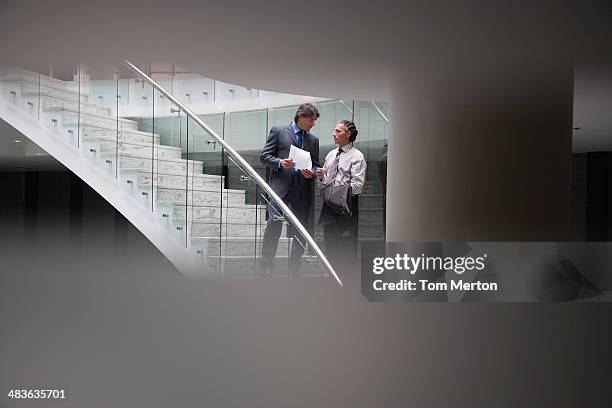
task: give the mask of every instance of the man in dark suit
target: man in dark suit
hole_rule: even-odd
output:
[[[320,115],[315,106],[309,103],[299,105],[293,122],[285,126],[273,126],[260,155],[260,161],[272,170],[269,180],[269,184],[274,191],[290,208],[303,225],[307,226],[310,213],[313,190],[313,174],[319,166],[319,139],[309,132]],[[282,220],[278,219],[283,212],[272,202],[268,207],[268,219],[263,240],[261,266],[264,272],[267,273],[272,269],[282,228]],[[309,152],[312,160],[312,169],[296,169],[293,160],[288,160],[290,149],[292,145]],[[304,250],[303,246],[294,239],[291,251],[289,266],[290,272],[294,273],[298,272]],[[296,233],[297,238],[305,244],[305,240]]]

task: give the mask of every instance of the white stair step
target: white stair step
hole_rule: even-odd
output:
[[[166,218],[176,220],[174,221],[184,223],[186,211],[189,215],[189,221],[193,217],[196,219],[210,219],[214,216],[217,221],[218,217],[217,213],[213,214],[210,214],[210,209],[215,208],[219,208],[220,202],[213,205],[194,205],[190,204],[186,205],[184,198],[180,203],[164,202],[158,200],[158,211]],[[240,212],[244,210],[254,210],[256,206],[249,204],[239,203],[241,204],[231,203],[228,205],[225,201],[223,207],[223,212],[227,212],[229,208],[233,211]],[[261,213],[264,214],[260,219],[264,222],[266,213]],[[265,210],[261,205],[259,209]],[[241,213],[240,216],[246,216]]]
[[[199,237],[203,236],[210,237],[222,236],[227,237],[243,237],[247,238],[251,237],[255,240],[255,236],[262,237],[266,223],[245,223],[231,222],[223,223],[199,220],[201,221],[193,221],[191,224],[191,237]]]
[[[112,116],[112,112],[110,108],[103,106],[86,103],[79,103],[75,101],[66,100],[56,97],[46,96],[42,96],[41,101],[41,108],[44,110],[68,110],[80,112],[81,115],[93,115],[111,118],[116,120],[116,118]]]
[[[151,175],[151,173],[142,172],[138,174],[138,181],[139,185],[146,186],[151,185],[151,180],[154,179],[154,185],[158,187],[185,189],[201,191],[220,191],[223,187],[223,180],[221,176],[198,174],[190,174],[189,176],[173,174],[163,174]]]
[[[206,253],[208,257],[214,257],[220,254],[231,256],[250,256],[256,253],[259,256],[261,252],[261,247],[263,240],[263,236],[258,237],[256,241],[253,237],[213,237],[191,238],[192,246],[201,246],[206,247]],[[277,256],[287,256],[290,246],[290,239],[282,237],[278,241]]]
[[[66,85],[57,86],[45,84],[44,82],[40,84],[28,81],[21,81],[22,94],[25,95],[34,96],[49,97],[64,101],[77,103],[80,99],[80,103],[88,103],[88,95],[84,92],[79,92],[76,90],[66,88]]]
[[[111,130],[116,129],[119,124],[120,129],[138,130],[138,123],[135,121],[121,118],[100,116],[88,114],[79,114],[78,110],[61,109],[62,114],[62,118],[64,125],[85,125],[94,126]]]
[[[193,173],[188,175],[190,180],[193,178],[200,179],[211,183],[215,183],[219,184],[222,183],[225,177],[220,175],[203,173]],[[174,181],[180,180],[184,182],[179,185],[184,185],[185,176],[184,174],[180,174],[166,173],[162,171],[156,171],[153,175],[160,176],[168,176],[179,177]],[[138,170],[137,173],[138,175],[151,176],[151,171],[143,170]]]
[[[159,158],[168,158],[181,159],[181,149],[169,146],[157,145],[148,145],[126,143],[120,141],[119,143],[108,141],[100,142],[100,150],[102,154],[119,152],[119,154],[128,154],[138,156],[143,156],[147,155]]]
[[[175,205],[172,211],[172,219],[176,221],[180,221],[184,222],[185,218],[185,214],[187,214],[187,220],[191,222],[202,221],[213,221],[220,222],[222,216],[224,222],[253,223],[257,222],[261,223],[265,222],[265,207],[254,208],[256,206],[230,207],[211,206],[189,207],[187,208],[183,205]]]
[[[220,205],[222,199],[223,201],[223,206],[241,204],[245,204],[245,192],[241,190],[223,190],[223,192],[212,192],[198,191],[188,192],[184,190],[163,188],[157,188],[157,203],[165,203],[212,207]]]
[[[143,170],[154,171],[172,174],[184,174],[188,171],[190,173],[197,173],[201,174],[203,170],[203,166],[202,162],[182,159],[162,158],[155,159],[147,158],[131,154],[126,154],[120,153],[120,169]]]
[[[145,146],[150,146],[152,139],[154,144],[159,144],[160,136],[157,134],[152,135],[151,133],[134,130],[121,129],[117,133],[116,126],[111,129],[98,127],[90,125],[81,125],[81,133],[84,139],[97,140],[104,140],[113,141],[117,139],[124,141],[128,143],[139,144]]]
[[[205,191],[218,192],[223,189],[223,181],[219,178],[206,178],[198,177],[202,174],[195,174],[187,176],[175,174],[157,174],[157,176],[149,174],[139,174],[138,179],[139,186],[150,186],[152,178],[156,187],[183,189],[187,189],[196,191]]]

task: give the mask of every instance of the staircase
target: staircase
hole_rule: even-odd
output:
[[[162,145],[160,134],[139,130],[139,121],[121,116],[119,107],[93,103],[88,96],[86,78],[76,75],[74,81],[63,81],[20,69],[4,67],[0,71],[0,90],[2,94],[0,105],[0,116],[74,172],[103,196],[155,244],[166,257],[185,273],[200,276],[257,277],[257,266],[265,224],[265,206],[261,204],[246,204],[244,190],[228,188],[224,176],[217,174],[207,174],[203,161],[186,159],[191,152],[183,147]],[[313,255],[307,255],[302,270],[303,275],[328,276],[321,263]],[[279,243],[277,265],[287,262],[290,245],[298,240],[287,238],[285,221],[282,238]],[[220,164],[229,162],[219,149],[211,149],[207,154],[217,154]],[[180,119],[188,130],[189,119],[185,116]],[[151,118],[157,113],[153,106]]]

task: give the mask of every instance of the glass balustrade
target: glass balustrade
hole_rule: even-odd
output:
[[[186,180],[189,200],[185,207],[175,206],[173,215],[177,219],[184,219],[188,226],[188,245],[192,256],[208,276],[221,276],[222,227],[223,223],[222,201],[225,189],[225,181],[223,157],[223,149],[208,130],[203,128],[191,118],[187,120],[187,130],[182,148],[182,157],[195,164],[190,167],[190,171]],[[209,118],[215,132],[222,135],[223,125],[223,115],[216,115]]]
[[[41,76],[40,74],[3,65],[0,69],[0,81],[2,85],[2,97],[9,102],[39,120],[41,112],[40,99]]]
[[[229,199],[226,203],[226,211],[229,218],[240,222],[226,229],[225,262],[225,270],[228,275],[237,273],[240,269],[249,270],[256,275],[265,225],[265,207],[262,202],[262,198],[258,195],[258,185],[242,166],[228,155],[226,159],[227,165],[228,187],[244,191],[244,205],[238,206],[231,205]],[[225,140],[240,153],[247,163],[257,171],[260,176],[265,177],[265,170],[259,159],[259,152],[264,143],[267,125],[267,115],[264,109],[259,111],[235,112],[226,114],[225,121]],[[234,233],[231,229],[241,230],[241,237],[233,237]]]
[[[211,79],[192,74],[184,73],[177,73],[173,76],[174,94],[182,103],[191,106],[210,103],[215,101],[215,81]]]
[[[169,92],[179,101],[193,108],[198,107],[194,111],[205,109],[210,104],[218,103],[225,104],[229,102],[250,100],[257,101],[261,94],[260,90],[215,80],[186,71],[182,68],[171,64],[150,66],[150,76],[156,83]],[[143,90],[141,78],[136,78],[132,77],[123,93],[127,95],[120,102],[124,109],[138,113],[141,108],[146,108],[147,104]],[[89,84],[90,101],[111,101],[115,91],[114,82],[97,77],[91,78]],[[159,107],[169,107],[170,103],[162,93],[156,96],[155,104]],[[264,93],[269,98],[280,94],[271,92]]]
[[[300,248],[303,253],[300,270],[302,275],[327,275],[326,269],[308,240],[245,166],[250,167],[264,181],[271,171],[260,163],[259,156],[271,126],[291,123],[298,105],[245,111],[189,116],[179,104],[189,106],[236,98],[258,97],[258,91],[208,79],[184,72],[154,73],[156,83],[177,99],[177,103],[131,69],[121,66],[103,69],[79,65],[74,70],[72,78],[59,79],[11,67],[0,67],[0,89],[3,98],[42,123],[64,142],[80,151],[83,156],[100,167],[146,211],[154,213],[156,219],[181,246],[185,247],[204,276],[241,277],[261,276],[262,245],[266,227],[272,220],[280,232],[272,275],[286,275],[297,268],[290,264],[292,247]],[[342,119],[353,119],[360,131],[356,144],[368,161],[367,181],[360,199],[359,240],[384,239],[384,204],[386,177],[386,146],[388,127],[388,104],[382,102],[334,100],[316,103],[321,115],[312,131],[320,139],[320,166],[328,152],[335,148],[331,134],[336,122]],[[310,211],[303,225],[318,245],[322,246],[322,229],[317,226],[321,202],[316,189]],[[215,135],[234,149],[240,156],[229,154]]]
[[[40,119],[44,125],[68,143],[77,148],[80,148],[80,125],[82,116],[97,116],[104,117],[107,113],[104,109],[84,104],[87,99],[85,85],[81,79],[81,68],[79,67],[74,77],[74,81],[63,81],[58,79],[41,76],[38,88],[28,83],[24,83],[22,88],[23,96],[33,95],[38,93],[40,105]]]
[[[119,73],[114,69],[98,70],[94,71],[83,65],[79,65],[76,70],[75,80],[80,96],[80,103],[78,107],[78,119],[76,129],[72,127],[66,131],[78,136],[78,144],[83,155],[114,177],[118,174],[120,142],[119,137],[120,126],[129,124],[119,116],[118,105],[119,86],[120,82]],[[92,80],[104,85],[95,90],[91,88]],[[134,122],[129,125],[134,126]]]
[[[268,109],[268,127],[286,125],[290,123],[294,120],[294,116],[297,109],[298,105],[290,105],[292,106],[287,106]]]
[[[388,103],[369,101],[355,101],[355,123],[359,130],[358,141],[354,144],[364,153],[368,166],[364,190],[360,199],[359,236],[361,241],[382,241],[385,237],[386,178],[386,167],[387,161],[386,157],[389,122],[389,110]]]

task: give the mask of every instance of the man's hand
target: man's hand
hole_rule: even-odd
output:
[[[280,165],[281,163],[281,167],[286,168],[294,168],[295,166],[295,162],[291,159],[284,159],[286,160],[281,160]]]
[[[316,176],[320,179],[323,179],[324,177],[324,173],[323,168],[317,168],[316,172]]]
[[[311,178],[313,174],[313,172],[309,169],[302,169],[301,171],[302,175],[306,178]]]

